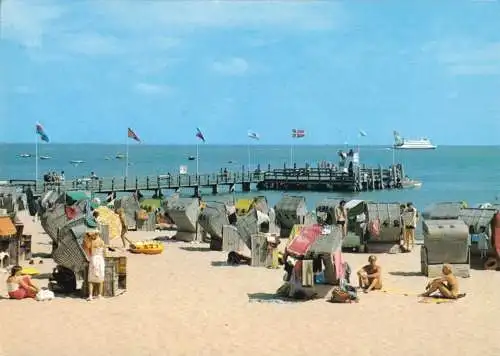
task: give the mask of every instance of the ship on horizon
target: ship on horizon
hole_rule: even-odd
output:
[[[397,131],[393,131],[394,139],[394,146],[393,144],[394,149],[435,149],[438,147],[432,144],[428,138],[412,139],[406,139],[401,137]]]

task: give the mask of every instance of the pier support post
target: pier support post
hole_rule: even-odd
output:
[[[194,195],[195,197],[199,197],[200,196],[199,191],[199,186],[194,186]]]
[[[242,182],[242,191],[245,192],[250,192],[251,188],[251,183],[249,182]]]
[[[212,194],[214,195],[218,194],[218,185],[216,184],[214,185],[212,185]]]

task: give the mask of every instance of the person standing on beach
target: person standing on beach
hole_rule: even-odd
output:
[[[119,208],[116,212],[118,215],[120,219],[122,229],[121,232],[121,237],[124,249],[126,246],[126,241],[128,241],[126,235],[128,231],[128,227],[127,220],[125,215],[125,211],[123,208]]]
[[[418,213],[416,209],[411,202],[409,202],[403,214],[404,236],[404,247],[408,253],[410,250],[414,248],[415,235],[415,231],[418,218]],[[411,243],[411,249],[409,248]]]
[[[88,284],[89,294],[87,300],[89,301],[93,300],[93,290],[94,285],[98,285],[98,293],[97,298],[99,298],[103,295],[103,291],[105,275],[105,271],[104,250],[105,246],[104,242],[101,238],[99,232],[86,232],[83,243],[83,248],[89,258],[88,277]]]
[[[347,234],[347,210],[345,206],[346,202],[345,200],[341,200],[339,204],[335,207],[335,217],[337,226],[342,229],[342,237],[345,238]]]

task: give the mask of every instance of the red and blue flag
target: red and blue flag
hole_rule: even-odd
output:
[[[36,133],[40,136],[41,140],[48,143],[50,141],[49,137],[46,133],[43,127],[40,123],[36,123]]]

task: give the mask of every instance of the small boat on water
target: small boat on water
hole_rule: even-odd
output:
[[[76,165],[81,164],[86,162],[82,160],[70,160],[69,162],[74,165]]]
[[[114,157],[117,159],[125,159],[126,157],[126,155],[124,154],[119,153]]]
[[[188,159],[189,160],[191,161],[196,160],[196,157],[194,156],[189,156]]]
[[[52,158],[53,157],[47,156],[40,156],[39,158],[42,160],[48,160]]]
[[[419,188],[422,186],[422,182],[415,180],[408,178],[410,177],[405,177],[402,181],[402,187],[406,189],[413,188]]]
[[[19,157],[24,158],[28,158],[32,157],[32,155],[27,153],[23,153],[19,155]]]

